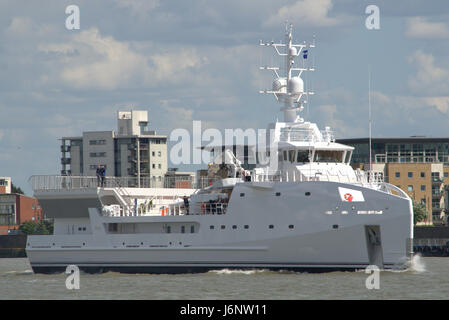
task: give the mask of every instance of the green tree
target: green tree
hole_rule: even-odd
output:
[[[53,223],[49,221],[44,220],[39,222],[31,221],[27,221],[23,223],[19,226],[19,230],[23,233],[29,235],[37,234],[42,235],[54,234],[53,233]]]
[[[415,224],[424,220],[428,217],[427,211],[425,205],[419,202],[413,200],[414,223]]]
[[[16,187],[15,185],[11,183],[11,193],[23,194],[23,195],[25,194],[21,188],[20,187]]]

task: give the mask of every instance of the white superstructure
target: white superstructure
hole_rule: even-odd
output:
[[[292,26],[286,30],[286,43],[260,43],[275,48],[277,54],[286,57],[285,75],[281,76],[277,67],[263,67],[273,71],[276,77],[272,90],[262,91],[272,94],[283,104],[284,122],[269,124],[269,147],[257,151],[259,160],[265,157],[272,160],[251,170],[245,170],[229,148],[222,148],[209,167],[206,188],[196,189],[142,188],[128,188],[125,181],[112,181],[104,187],[96,187],[95,178],[77,177],[32,177],[35,193],[47,215],[55,219],[55,233],[50,236],[30,236],[27,242],[27,253],[34,272],[63,271],[68,264],[76,264],[82,269],[93,272],[110,270],[128,272],[196,272],[219,268],[262,268],[318,271],[339,269],[352,270],[375,264],[382,268],[390,268],[403,265],[411,255],[413,232],[413,212],[410,198],[399,188],[379,180],[376,174],[355,170],[349,165],[353,148],[335,142],[330,127],[321,132],[315,124],[304,120],[298,115],[311,92],[305,92],[301,74],[314,68],[297,68],[292,66],[297,56],[306,56],[313,45],[296,45],[292,43]]]

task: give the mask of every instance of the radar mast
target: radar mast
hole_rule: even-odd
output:
[[[314,92],[304,91],[304,82],[301,77],[303,71],[314,71],[314,68],[301,67],[293,67],[295,58],[302,54],[305,61],[307,58],[308,52],[308,48],[314,48],[316,44],[305,44],[292,44],[292,23],[288,27],[286,23],[286,44],[272,42],[265,43],[260,40],[259,44],[262,46],[270,46],[274,48],[278,56],[285,56],[285,76],[280,76],[279,73],[280,68],[272,66],[263,66],[259,68],[262,70],[272,70],[276,76],[272,86],[272,90],[264,90],[259,92],[273,94],[278,102],[285,105],[280,110],[284,112],[284,121],[293,123],[304,122],[304,119],[297,115],[297,112],[301,112],[304,108],[303,105],[308,101],[302,97],[312,95]],[[278,49],[282,47],[286,48],[282,52]],[[298,71],[297,75],[293,76],[293,71]]]

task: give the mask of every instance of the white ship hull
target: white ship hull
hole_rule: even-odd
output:
[[[412,224],[412,211],[410,198],[356,186],[331,182],[275,183],[256,183],[248,182],[236,184],[226,214],[207,214],[172,216],[134,217],[105,217],[96,209],[89,209],[89,218],[79,218],[82,223],[90,224],[86,234],[59,234],[51,236],[29,236],[27,243],[27,254],[34,272],[46,272],[63,271],[69,265],[73,264],[88,272],[112,271],[169,273],[176,272],[199,272],[220,268],[253,268],[319,271],[361,269],[380,260],[383,268],[390,268],[403,265],[411,254]],[[343,187],[362,192],[365,202],[343,202],[337,187]],[[367,227],[376,227],[379,232],[379,242],[375,249],[368,239]],[[107,231],[110,223],[116,223],[118,233]],[[61,218],[62,223],[74,223],[67,219]],[[170,225],[170,233],[166,232]]]

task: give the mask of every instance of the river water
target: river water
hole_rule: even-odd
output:
[[[369,275],[365,271],[351,272],[337,272],[314,274],[287,272],[277,272],[261,270],[240,271],[220,270],[199,274],[163,275],[106,273],[102,274],[80,274],[79,289],[68,290],[66,286],[67,275],[63,273],[50,275],[34,274],[26,258],[0,259],[0,299],[115,299],[136,300],[140,299],[189,300],[217,299],[224,300],[262,300],[293,299],[297,300],[310,299],[426,299],[449,299],[449,258],[426,258],[415,256],[413,267],[405,271],[380,271],[379,276],[379,289],[367,289],[366,282]]]

